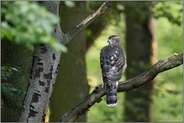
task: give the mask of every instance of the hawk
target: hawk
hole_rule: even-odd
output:
[[[109,37],[108,40],[109,45],[106,46],[102,48],[100,55],[100,62],[102,74],[103,81],[104,83],[104,87],[106,91],[106,102],[108,106],[115,106],[117,103],[117,92],[119,80],[120,80],[123,73],[126,67],[126,58],[125,53],[122,47],[121,48],[121,43],[119,37],[115,35],[113,35]]]

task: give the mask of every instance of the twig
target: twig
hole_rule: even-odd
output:
[[[181,65],[182,63],[183,65],[183,53],[180,53],[182,54],[172,56],[164,60],[160,60],[149,69],[144,72],[136,77],[133,78],[125,81],[124,82],[120,82],[118,88],[118,92],[128,91],[132,89],[137,88],[142,85],[154,79],[157,75],[158,74],[162,72],[173,68]],[[100,102],[102,97],[105,95],[105,92],[101,85],[99,85],[82,101],[78,104],[61,118],[60,121],[63,122],[70,122],[74,121],[83,114],[93,105],[97,102]]]
[[[70,40],[80,32],[84,29],[95,20],[100,16],[105,13],[105,12],[110,6],[112,2],[111,1],[108,1],[104,2],[96,12],[90,15],[85,19],[78,25],[73,29],[71,31],[67,32],[65,36],[66,36],[67,40],[67,42],[68,44]]]

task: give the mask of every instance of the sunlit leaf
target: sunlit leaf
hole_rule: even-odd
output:
[[[66,52],[66,48],[63,47],[65,46],[59,45],[56,39],[53,39],[56,41],[52,42],[53,38],[52,34],[53,28],[55,24],[59,23],[59,18],[55,15],[46,10],[44,7],[39,5],[35,2],[20,1],[12,2],[7,2],[3,1],[2,4],[2,18],[1,28],[2,28],[1,32],[2,36],[1,39],[7,39],[14,42],[18,44],[24,44],[28,49],[33,50],[34,46],[34,44],[45,43],[49,44],[51,47],[58,51],[58,49],[64,52]]]

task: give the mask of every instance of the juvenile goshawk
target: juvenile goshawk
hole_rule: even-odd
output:
[[[121,45],[121,43],[119,37],[115,35],[113,35],[108,38],[109,45],[106,46],[102,48],[100,55],[100,62],[102,74],[103,81],[104,83],[104,87],[106,91],[106,101],[108,106],[115,106],[117,103],[117,95],[118,83],[121,78],[122,75],[126,67],[126,58],[125,53]]]

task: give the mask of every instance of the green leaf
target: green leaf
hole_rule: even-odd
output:
[[[75,2],[71,1],[64,1],[64,2],[66,6],[71,8],[75,6]]]
[[[18,44],[24,44],[28,49],[33,50],[35,44],[47,43],[47,44],[51,45],[51,47],[58,51],[58,49],[64,52],[66,52],[66,48],[58,43],[57,41],[52,42],[53,37],[52,34],[54,27],[55,24],[59,23],[59,18],[55,15],[50,12],[44,7],[39,5],[35,2],[19,1],[11,2],[3,1],[2,4],[2,19],[1,28],[2,28],[1,32],[2,36],[1,39],[7,39],[14,42]]]

